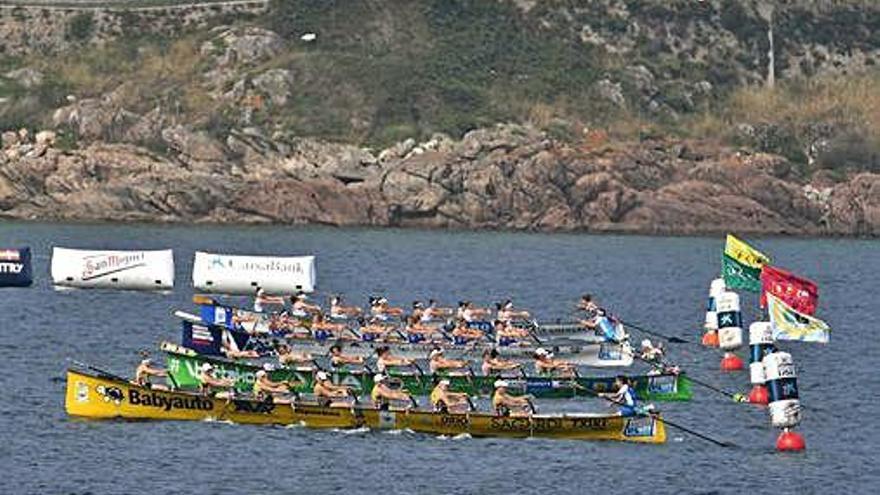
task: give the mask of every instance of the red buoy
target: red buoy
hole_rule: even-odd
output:
[[[720,365],[722,371],[729,372],[736,371],[740,371],[744,369],[744,365],[742,360],[737,356],[731,352],[727,352],[722,359]]]
[[[786,429],[780,433],[776,443],[776,447],[778,451],[801,451],[805,450],[805,441],[802,435]]]
[[[768,390],[766,386],[762,384],[755,384],[751,390],[748,397],[748,402],[752,404],[763,405],[767,405],[769,402],[769,394]]]
[[[709,347],[718,347],[719,345],[718,333],[714,330],[710,330],[705,332],[702,338],[702,345]]]

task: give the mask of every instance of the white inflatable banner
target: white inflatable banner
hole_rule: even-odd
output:
[[[312,292],[315,287],[315,256],[287,257],[257,256],[241,256],[196,252],[193,268],[193,285],[196,290],[206,292],[228,294],[253,294],[258,286],[263,288],[267,294],[282,295],[293,294],[299,291]]]
[[[83,288],[111,288],[141,290],[171,290],[174,284],[174,263],[172,250],[142,251],[97,251],[70,249],[54,247],[51,262],[51,275],[55,286]]]

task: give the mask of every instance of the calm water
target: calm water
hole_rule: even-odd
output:
[[[231,227],[101,226],[0,223],[0,246],[33,246],[37,281],[32,289],[0,291],[4,320],[0,350],[2,400],[0,404],[0,493],[324,493],[339,490],[349,493],[601,493],[728,493],[749,491],[783,493],[875,493],[880,485],[874,447],[880,437],[874,425],[880,413],[876,359],[878,355],[876,312],[880,243],[873,241],[764,239],[756,242],[781,265],[815,279],[820,285],[820,315],[835,328],[830,346],[787,345],[799,365],[802,402],[812,407],[801,428],[809,448],[805,454],[778,454],[773,448],[776,435],[764,411],[732,402],[699,388],[692,403],[662,405],[669,419],[740,444],[741,449],[722,449],[670,429],[670,442],[661,446],[538,440],[446,440],[417,434],[357,433],[202,423],[91,422],[68,419],[63,408],[64,372],[70,357],[129,375],[137,359],[136,351],[179,336],[171,308],[190,307],[190,271],[194,249],[211,249],[223,252],[317,255],[319,288],[346,294],[350,301],[363,302],[368,294],[383,292],[397,304],[434,295],[451,304],[463,297],[486,302],[509,296],[546,317],[564,315],[581,292],[591,291],[622,316],[697,342],[708,282],[719,270],[721,239],[684,238]],[[175,248],[178,290],[168,295],[101,291],[53,291],[47,277],[51,245],[87,248]],[[747,373],[725,376],[716,371],[720,355],[695,345],[676,345],[671,356],[696,376],[732,390],[747,391]],[[562,403],[548,407],[602,409],[602,403]]]

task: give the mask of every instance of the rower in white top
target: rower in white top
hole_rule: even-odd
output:
[[[344,306],[342,296],[337,295],[330,298],[330,317],[334,319],[341,319],[356,318],[362,314],[361,308],[354,306]]]

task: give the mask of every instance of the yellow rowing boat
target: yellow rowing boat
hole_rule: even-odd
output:
[[[68,415],[94,419],[212,420],[251,424],[301,424],[309,427],[345,429],[367,427],[371,429],[408,429],[416,432],[450,436],[466,434],[476,437],[539,437],[587,440],[611,440],[644,443],[664,443],[666,438],[664,425],[659,416],[622,417],[618,415],[588,414],[535,415],[524,417],[508,417],[482,413],[438,413],[420,410],[399,410],[383,411],[364,407],[334,408],[298,402],[281,404],[247,398],[221,398],[187,392],[149,389],[106,374],[70,369],[67,373],[65,407]]]

